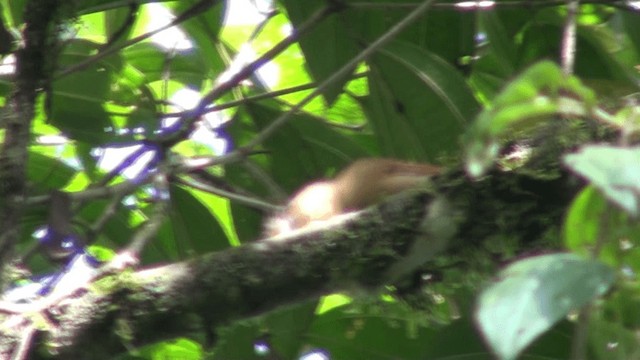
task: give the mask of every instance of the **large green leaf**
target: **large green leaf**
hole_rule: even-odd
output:
[[[303,114],[293,116],[286,125],[271,137],[265,141],[264,146],[272,155],[271,172],[276,180],[286,189],[291,190],[301,185],[301,180],[308,180],[315,177],[322,177],[329,174],[320,173],[319,170],[338,165],[344,165],[355,159],[366,155],[365,151],[348,137],[317,118]],[[263,129],[282,114],[272,103],[263,102],[259,103],[249,104],[246,108],[259,130]]]
[[[117,209],[115,213],[111,216],[99,233],[98,239],[90,239],[93,241],[98,241],[98,244],[108,246],[117,250],[126,246],[132,238],[132,231],[130,219],[134,216],[132,210],[123,207]],[[111,201],[107,200],[95,200],[80,209],[78,215],[85,224],[93,224],[104,215],[104,213],[110,205]]]
[[[574,73],[585,80],[591,79],[615,81],[619,87],[637,89],[637,77],[627,64],[619,56],[624,53],[619,49],[628,44],[622,42],[625,38],[614,33],[611,28],[602,26],[598,24],[578,24],[576,35],[576,51]],[[546,9],[539,12],[536,17],[536,21],[532,22],[530,26],[524,29],[519,49],[521,65],[527,65],[542,59],[557,59],[562,42],[562,36],[566,21],[564,15],[556,9]]]
[[[317,82],[324,80],[344,65],[357,54],[359,47],[350,35],[349,20],[349,11],[329,15],[307,33],[301,35],[299,43],[303,51],[308,69]],[[331,6],[324,0],[307,0],[303,2],[295,0],[284,0],[283,2],[290,20],[296,28],[322,7]],[[330,105],[336,100],[348,78],[344,77],[342,81],[336,82],[323,93],[325,99]]]
[[[486,51],[490,51],[496,60],[496,68],[504,74],[508,75],[512,74],[516,66],[516,47],[514,42],[509,33],[503,24],[500,18],[496,12],[481,12],[479,15],[480,25],[486,35],[487,47]]]
[[[2,15],[3,19],[7,25],[15,28],[19,27],[23,20],[24,7],[28,0],[1,0],[0,4],[2,4],[2,9],[3,13]]]
[[[627,36],[632,46],[627,47],[630,48],[634,51],[636,59],[640,54],[640,24],[637,20],[637,15],[630,12],[621,12],[620,16],[622,21],[625,32],[624,34]]]
[[[53,95],[51,100],[52,108],[50,121],[64,133],[74,139],[97,145],[105,141],[109,137],[108,132],[112,125],[110,118],[103,105],[110,100],[110,94],[112,75],[119,72],[122,67],[121,59],[117,56],[113,55],[80,71],[75,72],[53,81]],[[65,67],[72,66],[89,58],[98,49],[98,44],[83,40],[74,40],[67,45],[61,57],[60,63]]]
[[[483,291],[479,297],[477,310],[475,316],[479,326],[489,345],[500,359],[514,359],[536,338],[573,310],[578,309],[606,292],[616,276],[614,270],[597,261],[584,259],[573,254],[553,254],[533,257],[518,261],[512,264],[498,274],[498,280]]]
[[[111,44],[111,46],[120,46],[128,40],[135,24],[135,21],[131,21],[131,19],[136,20],[138,16],[135,16],[135,9],[130,6],[125,8],[125,6],[111,10],[105,11],[104,16],[104,23],[105,31],[108,40]],[[117,35],[117,39],[113,38]]]
[[[201,67],[200,71],[194,72],[206,74],[200,79],[194,78],[185,83],[188,84],[197,84],[206,79],[213,79],[221,74],[226,68],[227,64],[225,61],[226,55],[222,49],[221,43],[219,37],[220,30],[222,25],[224,8],[223,2],[219,1],[216,5],[185,22],[181,24],[181,28],[186,32],[193,44],[193,49],[181,53],[176,57],[179,67],[176,69],[186,73],[186,70],[192,71],[194,65]],[[171,2],[168,4],[174,10],[176,14],[180,14],[193,5],[200,2],[195,0]],[[190,65],[188,63],[178,59],[183,56],[192,59],[194,63]]]
[[[386,155],[424,160],[433,160],[442,155],[451,155],[458,150],[458,138],[465,127],[475,115],[479,107],[464,79],[455,69],[434,54],[408,43],[394,42],[386,47],[371,60],[370,93],[369,97],[363,100],[364,107],[379,142],[382,152]]]
[[[404,42],[428,51],[442,59],[452,66],[459,66],[462,58],[472,55],[474,50],[474,38],[477,30],[476,21],[478,16],[475,12],[441,10],[438,6],[452,6],[455,1],[439,1],[418,20],[396,35],[396,40]],[[361,7],[347,14],[344,21],[348,30],[347,35],[355,38],[360,43],[365,41],[370,43],[387,33],[391,28],[407,16],[410,8],[408,4],[418,5],[421,1],[413,1],[409,2],[401,1],[390,2],[385,0],[371,0],[366,2],[369,7]],[[357,0],[349,0],[348,2],[361,3]]]
[[[619,323],[608,321],[604,319],[596,319],[590,322],[589,327],[590,354],[589,359],[596,360],[626,360],[636,358],[640,352],[640,344],[634,331],[623,326]]]

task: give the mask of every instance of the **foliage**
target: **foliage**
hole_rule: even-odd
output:
[[[52,50],[56,63],[48,94],[39,96],[28,149],[27,197],[18,252],[25,255],[38,243],[33,233],[48,222],[45,196],[57,188],[75,194],[74,225],[85,233],[95,252],[109,253],[128,246],[157,218],[160,226],[141,252],[142,265],[170,262],[255,241],[260,237],[262,219],[302,183],[331,175],[350,161],[364,156],[387,156],[465,168],[469,176],[480,181],[493,171],[505,173],[526,167],[537,147],[544,148],[540,135],[557,124],[575,122],[584,129],[604,129],[617,144],[585,144],[556,160],[587,183],[566,210],[562,239],[555,239],[569,254],[546,254],[517,260],[500,272],[496,281],[481,288],[464,280],[483,278],[478,274],[460,274],[422,289],[416,304],[390,294],[359,297],[335,295],[236,323],[219,331],[214,348],[202,347],[204,335],[152,344],[122,354],[121,358],[246,359],[269,357],[300,358],[313,353],[336,359],[387,359],[490,358],[563,359],[581,352],[593,359],[627,359],[640,357],[640,343],[635,335],[640,327],[638,200],[640,151],[635,145],[639,128],[637,99],[640,29],[639,13],[619,2],[585,1],[579,8],[574,72],[567,76],[559,66],[563,32],[570,22],[567,7],[556,2],[525,1],[515,6],[500,3],[489,9],[463,11],[450,1],[437,1],[415,22],[394,34],[392,28],[421,3],[406,7],[407,1],[280,1],[262,16],[259,26],[223,20],[232,0],[206,8],[198,0],[161,2],[174,13],[191,47],[179,48],[164,33],[151,41],[143,36],[162,10],[150,1],[131,2],[95,0],[75,2],[75,13],[61,25],[59,54]],[[20,47],[26,0],[0,0],[1,21],[14,39],[13,52]],[[12,55],[0,53],[0,112],[6,115],[16,83],[11,80]],[[35,273],[46,273],[54,268],[41,256],[26,256],[26,265]],[[129,183],[125,191],[97,195],[96,189]],[[366,51],[368,45],[391,32],[393,39]],[[284,38],[292,44],[277,49]]]

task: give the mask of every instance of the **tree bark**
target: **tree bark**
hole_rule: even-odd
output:
[[[496,172],[479,182],[470,181],[462,172],[452,171],[435,180],[431,189],[404,193],[386,200],[379,205],[358,213],[344,216],[319,228],[297,231],[279,240],[263,240],[227,250],[200,256],[188,261],[129,272],[120,272],[104,275],[61,301],[38,308],[38,303],[28,303],[18,312],[5,311],[2,321],[21,325],[4,328],[0,354],[7,356],[15,352],[19,341],[36,322],[34,314],[47,320],[48,327],[39,330],[37,339],[58,358],[106,358],[127,351],[127,346],[137,346],[165,339],[201,332],[212,334],[218,326],[240,319],[265,313],[276,308],[336,292],[358,289],[373,291],[384,285],[393,283],[426,263],[436,255],[466,257],[486,256],[497,265],[513,254],[495,245],[498,239],[516,240],[515,251],[524,253],[550,247],[548,238],[556,241],[563,210],[579,185],[565,176],[542,180],[524,174]],[[28,347],[37,346],[34,340]]]

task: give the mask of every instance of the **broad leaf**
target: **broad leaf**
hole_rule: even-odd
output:
[[[464,79],[455,69],[434,54],[408,43],[393,42],[371,60],[370,95],[362,101],[383,153],[403,158],[411,158],[425,160],[433,160],[442,155],[455,153],[458,148],[458,138],[464,128],[475,115],[479,107]]]
[[[573,154],[569,154],[564,157],[564,162],[570,169],[586,179],[603,193],[606,198],[623,209],[632,216],[637,216],[640,210],[640,182],[640,148],[626,148],[604,145],[588,145],[581,148],[579,152]]]
[[[528,258],[514,263],[498,274],[498,280],[487,288],[480,294],[475,318],[487,342],[500,359],[513,359],[536,338],[549,329],[558,321],[568,315],[570,311],[578,309],[606,292],[614,279],[615,273],[612,269],[597,261],[584,259],[572,254],[552,254]]]

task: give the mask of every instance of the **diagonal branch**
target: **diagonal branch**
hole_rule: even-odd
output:
[[[432,218],[431,225],[435,223],[435,216],[444,215],[440,207],[424,205],[437,203],[428,192],[409,192],[391,199],[377,207],[343,217],[322,228],[295,232],[276,240],[264,241],[201,256],[188,261],[133,272],[108,275],[89,286],[84,285],[71,296],[48,306],[36,308],[34,304],[16,304],[12,307],[3,307],[2,324],[20,324],[20,326],[3,326],[3,338],[16,340],[12,342],[0,342],[0,357],[18,348],[20,335],[37,326],[42,330],[42,317],[50,320],[41,335],[46,344],[56,344],[57,358],[108,358],[125,350],[117,334],[123,325],[130,330],[131,339],[138,345],[193,331],[193,315],[202,319],[206,328],[213,328],[236,319],[249,317],[281,306],[358,286],[367,289],[374,289],[393,280],[391,276],[398,269],[394,266],[410,255],[425,233],[418,231],[426,216]],[[447,244],[448,238],[431,233],[428,245],[420,255],[423,262],[438,253]]]

